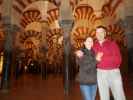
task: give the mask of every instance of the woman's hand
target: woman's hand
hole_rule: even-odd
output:
[[[81,50],[77,50],[75,53],[78,58],[84,57],[83,56],[84,54]]]

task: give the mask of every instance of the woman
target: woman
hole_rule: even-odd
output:
[[[83,96],[84,100],[95,100],[97,87],[97,77],[96,73],[97,73],[96,69],[96,65],[97,61],[99,61],[101,55],[99,53],[95,58],[94,52],[92,50],[93,43],[93,39],[90,37],[89,37],[85,40],[84,44],[84,48],[82,48],[82,49],[75,52],[76,53],[77,61],[77,62],[79,66],[79,77],[80,89]]]

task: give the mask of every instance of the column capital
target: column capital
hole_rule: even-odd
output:
[[[71,28],[72,28],[74,20],[73,22],[73,20],[69,20],[65,19],[67,20],[60,20],[59,23],[61,27],[61,28],[65,29],[68,28],[66,29]]]
[[[11,17],[9,16],[2,16],[2,21],[4,26],[11,24]]]

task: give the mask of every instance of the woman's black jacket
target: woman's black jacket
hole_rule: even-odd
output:
[[[94,53],[92,50],[84,49],[86,48],[82,49],[80,50],[82,50],[84,54],[83,57],[79,58],[77,58],[77,62],[79,66],[79,80],[80,84],[96,84],[97,82],[97,76],[96,72],[97,74],[96,67],[96,62],[97,64]]]

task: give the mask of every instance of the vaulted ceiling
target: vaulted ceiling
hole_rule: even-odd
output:
[[[13,15],[16,15],[16,17],[12,17],[13,22],[23,30],[24,31],[20,33],[22,34],[18,34],[20,39],[19,40],[20,43],[18,45],[22,47],[22,46],[26,49],[32,49],[33,51],[34,57],[32,58],[37,59],[39,59],[36,57],[40,56],[40,48],[45,47],[47,46],[48,50],[47,54],[49,63],[59,62],[57,61],[59,60],[53,61],[55,60],[54,57],[58,55],[61,55],[57,58],[61,59],[62,57],[63,50],[61,49],[62,47],[62,40],[59,45],[59,40],[62,39],[61,29],[58,22],[60,0],[13,0]],[[58,50],[59,49],[61,50]]]
[[[59,5],[59,2],[56,2],[54,0],[13,0],[13,16],[12,19],[14,23],[15,23],[19,25],[20,23],[20,21],[24,24],[25,23],[25,24],[27,24],[32,22],[36,20],[38,22],[38,21],[47,21],[47,18],[48,16],[52,17],[51,19],[48,20],[53,20],[53,18],[57,17],[58,10],[57,10]],[[40,16],[40,20],[36,20],[36,18],[35,17]],[[27,21],[26,23],[25,23],[25,20]],[[21,18],[23,21],[21,21]],[[14,15],[16,15],[15,17]],[[32,18],[33,16],[34,18]],[[22,19],[23,17],[24,19]],[[36,15],[36,14],[38,14]],[[27,18],[29,18],[27,19]],[[26,19],[24,20],[24,19]],[[24,21],[24,23],[23,22]],[[31,18],[32,18],[32,19]],[[27,20],[28,20],[28,21]],[[30,21],[29,20],[30,20]],[[21,25],[22,25],[22,24]]]

